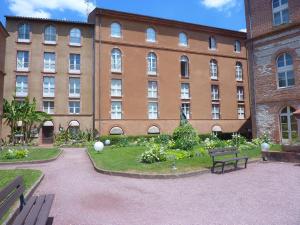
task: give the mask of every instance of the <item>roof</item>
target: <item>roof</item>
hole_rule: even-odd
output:
[[[9,34],[1,22],[0,23],[0,31],[2,31],[5,35],[6,37],[10,35]]]
[[[73,24],[86,25],[91,26],[95,24],[93,24],[81,21],[64,20],[60,19],[56,19],[40,18],[31,17],[15,16],[6,16],[5,15],[6,19],[19,20],[37,21],[45,22],[62,23],[69,24]]]
[[[173,26],[178,28],[187,29],[205,32],[210,31],[208,32],[224,35],[233,36],[245,39],[247,38],[247,33],[243,32],[226,29],[208,26],[192,23],[175,20],[168,19],[137,14],[126,12],[117,11],[108,9],[100,8],[95,8],[90,14],[90,16],[97,15],[109,16],[112,17],[119,18],[127,20],[132,20],[144,22],[150,23],[148,22],[169,26]]]

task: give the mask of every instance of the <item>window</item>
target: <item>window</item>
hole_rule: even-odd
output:
[[[53,77],[44,77],[43,80],[43,97],[54,97],[55,95],[55,78]]]
[[[234,46],[234,50],[236,53],[240,53],[241,51],[241,42],[237,40],[236,39]]]
[[[181,68],[181,76],[184,77],[188,78],[189,76],[189,60],[187,56],[181,56],[180,62]]]
[[[158,103],[156,102],[149,102],[148,105],[148,118],[151,119],[158,119]]]
[[[18,28],[18,42],[29,42],[30,40],[30,26],[28,24],[24,23],[25,24],[21,24]]]
[[[17,75],[16,78],[16,97],[27,97],[28,95],[28,78],[27,76],[23,76]]]
[[[146,36],[147,36],[146,40],[149,42],[156,42],[156,33],[154,29],[152,28],[148,28],[146,32]]]
[[[275,26],[290,22],[289,21],[289,13],[288,4],[288,0],[273,0],[272,4],[273,12],[273,23]]]
[[[69,101],[69,113],[72,114],[79,114],[80,112],[80,102],[78,101]]]
[[[81,31],[77,28],[73,28],[72,30],[71,28],[70,35],[70,45],[80,46],[81,44]]]
[[[111,24],[111,37],[120,38],[121,36],[121,25],[118,23],[115,22]]]
[[[217,48],[217,43],[215,37],[211,36],[210,38],[209,36],[209,49],[212,50],[216,50]]]
[[[237,87],[237,100],[240,101],[244,101],[244,88],[242,87]]]
[[[29,52],[27,51],[17,51],[17,70],[20,71],[28,71],[29,69]]]
[[[293,60],[290,54],[286,53],[282,54],[277,58],[277,68],[278,84],[279,88],[283,88],[288,87],[295,85],[295,81],[293,65]]]
[[[217,85],[212,85],[211,88],[211,97],[213,101],[218,101],[219,99],[219,86]]]
[[[158,96],[157,82],[155,81],[148,81],[148,98],[157,98]]]
[[[189,85],[188,83],[182,83],[181,86],[181,99],[188,99],[190,98],[190,94]]]
[[[236,65],[236,80],[239,81],[243,81],[243,68],[241,63],[239,62],[237,62]]]
[[[69,72],[74,73],[80,73],[80,54],[70,54],[69,70]]]
[[[116,79],[112,79],[111,82],[111,96],[114,97],[121,97],[122,95],[122,80]]]
[[[218,104],[212,104],[212,119],[216,120],[220,119],[220,105]]]
[[[218,65],[216,60],[212,59],[210,62],[210,75],[211,79],[216,80],[218,79]]]
[[[181,32],[179,35],[179,45],[182,46],[188,46],[188,39],[186,34]]]
[[[283,108],[280,114],[281,130],[282,142],[285,144],[290,143],[290,142],[298,139],[298,127],[296,118],[294,114],[293,114],[296,110],[290,106]]]
[[[238,119],[245,119],[245,109],[244,105],[238,105]]]
[[[45,112],[49,114],[54,114],[54,102],[52,101],[43,101],[43,112]]]
[[[122,54],[120,50],[115,48],[114,48],[111,53],[111,71],[114,72],[121,72],[122,70]]]
[[[156,75],[157,73],[157,57],[155,53],[151,52],[148,55],[147,59],[148,67],[148,74],[151,75]]]
[[[111,104],[111,119],[119,120],[122,119],[122,103],[118,101],[113,101]]]
[[[186,119],[190,119],[190,103],[182,103],[181,106],[181,110],[184,115]]]
[[[74,98],[79,98],[80,96],[80,78],[75,78],[73,77],[69,79],[69,97]]]
[[[48,44],[55,44],[56,42],[56,28],[54,26],[50,25],[45,28],[44,38],[44,42]]]
[[[48,52],[44,53],[44,72],[55,72],[56,66],[56,57],[55,53],[51,53]]]

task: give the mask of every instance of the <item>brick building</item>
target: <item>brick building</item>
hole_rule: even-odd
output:
[[[7,16],[7,29],[10,35],[7,41],[6,62],[5,97],[10,99],[14,97],[21,100],[26,96],[37,98],[40,109],[52,114],[54,120],[46,122],[40,132],[41,140],[47,142],[58,129],[74,126],[82,130],[96,128],[101,135],[114,134],[139,135],[159,133],[171,133],[179,124],[181,110],[200,133],[220,132],[249,132],[250,107],[249,102],[247,53],[245,46],[246,34],[234,31],[133,14],[101,9],[95,9],[89,16],[88,23],[54,20],[17,17]]]
[[[247,132],[249,128],[246,124],[250,116],[248,92],[247,59],[245,44],[246,34],[239,32],[157,18],[102,9],[96,9],[89,15],[89,23],[95,24],[95,82],[96,86],[95,99],[95,127],[103,134],[113,134],[124,133],[130,135],[153,133],[171,133],[179,124],[181,109],[199,133],[209,133],[213,131],[232,132],[242,131]]]
[[[7,36],[8,38],[8,33],[0,21],[0,140],[1,140],[2,126],[3,100],[3,90],[5,71],[5,55],[6,41]],[[1,141],[0,142],[1,144]]]
[[[4,93],[5,98],[10,100],[15,98],[21,102],[26,96],[31,99],[36,98],[40,110],[48,113],[53,116],[53,121],[48,121],[44,123],[39,135],[41,143],[48,143],[53,141],[53,133],[58,132],[60,128],[84,129],[92,129],[93,123],[92,91],[93,75],[93,25],[85,23],[60,20],[39,19],[8,16],[6,18],[6,26],[7,30],[10,35],[7,39],[5,70],[7,74],[5,78]],[[4,136],[8,134],[8,128],[4,130]]]
[[[260,136],[267,131],[275,142],[290,143],[295,139],[299,138],[300,130],[300,123],[296,119],[293,113],[300,108],[300,7],[300,0],[245,0],[248,35],[249,64],[250,66],[251,105],[253,122],[253,132],[254,136]]]

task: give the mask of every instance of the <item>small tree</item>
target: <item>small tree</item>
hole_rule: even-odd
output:
[[[192,150],[194,146],[198,144],[199,142],[199,137],[196,131],[192,126],[191,124],[187,122],[188,123],[183,123],[178,127],[175,130],[173,134],[173,139],[175,142],[175,147],[184,150]]]

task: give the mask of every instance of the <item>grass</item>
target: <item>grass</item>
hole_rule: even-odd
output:
[[[15,169],[17,170],[0,170],[0,190],[10,183],[13,180],[17,177],[20,176],[24,177],[23,178],[26,190],[25,194],[26,193],[40,177],[42,174],[42,172],[38,170],[32,170],[26,169],[28,170],[19,169]],[[2,224],[7,217],[9,213],[9,212],[5,214],[3,218],[0,218],[0,224]]]
[[[0,154],[0,163],[3,162],[19,162],[30,161],[43,160],[47,160],[51,159],[55,157],[59,154],[61,150],[57,148],[28,148],[29,154],[28,152],[28,157],[20,159],[5,159],[4,156],[7,151],[8,150],[1,151]],[[20,149],[22,148],[17,148]]]
[[[144,151],[145,151],[145,147],[135,146],[133,147],[126,147],[120,148],[106,147],[102,153],[97,153],[91,148],[88,150],[95,163],[98,168],[110,171],[119,172],[134,172],[150,174],[167,174],[172,173],[172,162],[170,161],[161,162],[150,164],[140,163],[139,158]],[[202,155],[202,156],[179,160],[176,161],[176,172],[189,172],[202,169],[211,167],[211,157],[207,154]],[[261,154],[261,150],[257,148],[252,150],[246,150],[240,153],[242,155],[246,155],[250,158],[259,158]],[[195,150],[198,148],[200,147],[196,147]]]

